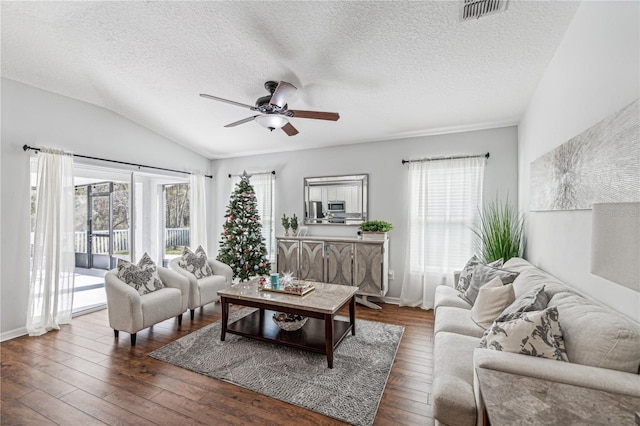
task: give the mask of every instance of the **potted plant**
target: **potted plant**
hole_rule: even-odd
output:
[[[294,215],[290,218],[290,226],[293,232],[294,237],[295,235],[296,237],[299,224],[298,226],[298,219],[295,213]]]
[[[521,257],[524,250],[524,218],[523,214],[513,207],[507,199],[503,204],[497,200],[484,205],[480,215],[480,223],[472,229],[476,237],[475,241],[476,251],[485,264],[502,258],[504,262],[513,257]]]
[[[289,234],[289,229],[291,225],[289,217],[288,219],[284,213],[281,219],[281,223],[285,230],[285,236],[288,236]]]
[[[371,220],[373,221],[364,221],[359,227],[361,231],[363,239],[383,240],[387,238],[387,232],[393,229],[393,227],[391,223],[384,221]]]

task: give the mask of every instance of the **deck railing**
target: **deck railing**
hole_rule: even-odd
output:
[[[189,246],[190,242],[190,228],[167,228],[165,231],[165,247]],[[113,253],[128,253],[130,250],[129,235],[129,230],[113,230]],[[104,237],[94,235],[92,243],[93,254],[109,254],[109,246],[108,248],[109,239]],[[75,253],[87,253],[87,240],[85,231],[75,232]],[[107,236],[109,231],[95,231],[94,234],[103,235]]]

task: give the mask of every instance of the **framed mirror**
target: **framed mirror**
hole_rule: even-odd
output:
[[[304,225],[320,224],[341,225],[358,225],[367,220],[368,174],[304,178]]]

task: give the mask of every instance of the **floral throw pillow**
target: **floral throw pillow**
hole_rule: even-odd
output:
[[[495,321],[490,328],[486,330],[481,340],[479,347],[499,351],[509,352],[558,360],[568,362],[567,356],[556,307],[551,307],[541,311],[523,312],[516,318],[502,322]]]
[[[467,261],[467,262],[460,274],[456,288],[459,292],[464,293],[471,284],[471,280],[475,266],[483,262],[475,255]],[[493,267],[500,268],[503,264],[503,259],[499,259],[495,261],[488,264]]]
[[[207,260],[207,256],[202,246],[199,246],[194,253],[187,247],[184,248],[182,256],[178,263],[179,266],[189,272],[195,275],[196,279],[212,276],[213,272]]]
[[[540,311],[546,308],[549,301],[548,297],[544,291],[545,287],[543,284],[534,288],[530,291],[520,296],[499,315],[495,320],[499,322],[505,321],[519,317],[522,312]]]
[[[165,287],[159,277],[156,266],[148,254],[144,253],[137,265],[125,260],[118,259],[117,274],[118,278],[134,288],[142,295],[161,289]]]
[[[468,303],[474,305],[476,299],[480,288],[488,283],[496,277],[499,277],[504,285],[512,283],[519,274],[518,272],[511,271],[488,265],[481,263],[476,264],[474,267],[471,279],[471,283],[464,293],[457,295]]]

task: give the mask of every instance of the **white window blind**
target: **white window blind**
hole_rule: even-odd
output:
[[[481,207],[485,157],[473,157],[410,163],[408,181],[410,202],[408,216],[409,227],[405,273],[400,301],[403,306],[417,306],[427,309],[433,308],[435,287],[443,282],[452,280],[453,271],[463,267],[466,261],[472,256],[473,238],[472,227],[479,222],[479,208]]]
[[[270,173],[260,173],[251,175],[250,182],[254,189],[256,195],[257,209],[260,216],[262,228],[262,235],[267,251],[269,261],[273,264],[276,256],[275,229],[275,223],[274,219],[275,211],[274,199],[275,191],[275,174]],[[232,176],[232,192],[236,185],[240,180],[240,176]]]

